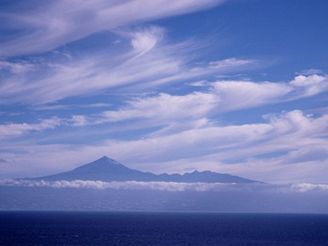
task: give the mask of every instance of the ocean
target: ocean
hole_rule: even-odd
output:
[[[194,246],[217,245],[264,245],[268,246],[275,245],[279,246],[318,245],[328,245],[328,215],[273,214],[231,214],[209,213],[169,213],[117,212],[0,212],[0,245],[8,246],[15,245],[105,245],[113,246],[118,245],[143,245],[163,246],[186,245]]]

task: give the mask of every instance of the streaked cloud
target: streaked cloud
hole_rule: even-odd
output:
[[[202,92],[194,92],[189,94],[179,95],[173,95],[162,93],[156,96],[152,96],[135,99],[128,101],[126,106],[117,110],[107,111],[102,112],[98,120],[92,120],[95,122],[112,122],[136,119],[152,119],[153,123],[156,121],[163,125],[169,123],[173,124],[187,118],[189,120],[210,117],[212,114],[256,107],[268,104],[274,104],[309,97],[324,92],[328,90],[328,80],[327,75],[308,75],[310,76],[299,75],[292,80],[287,82],[264,82],[242,81],[218,81],[201,85],[209,87],[208,91]],[[187,108],[193,110],[184,110]]]
[[[92,95],[96,93],[104,93],[122,88],[138,91],[151,88],[159,88],[166,84],[179,83],[180,81],[191,80],[208,76],[237,70],[254,65],[254,61],[240,60],[233,58],[231,62],[222,61],[226,65],[217,67],[210,64],[197,65],[192,63],[196,55],[189,55],[197,49],[193,42],[187,41],[178,43],[160,42],[164,34],[164,30],[158,27],[150,26],[151,27],[117,33],[123,38],[128,39],[129,43],[128,49],[122,44],[123,52],[115,53],[118,47],[112,44],[106,47],[108,54],[96,52],[76,57],[72,56],[66,57],[61,54],[45,59],[38,59],[23,66],[32,66],[34,70],[24,70],[19,73],[7,74],[0,83],[0,104],[6,104],[13,103],[44,104],[72,97]],[[12,62],[13,67],[21,65]]]
[[[195,11],[211,7],[224,2],[223,0],[186,1],[182,0],[178,0],[168,5],[166,1],[160,0],[139,0],[119,1],[113,0],[109,1],[101,0],[92,1],[92,3],[79,0],[61,0],[53,2],[47,2],[39,1],[28,4],[18,4],[15,10],[8,12],[0,12],[0,19],[4,24],[0,31],[6,31],[11,30],[16,31],[9,41],[5,40],[0,42],[0,56],[10,56],[32,54],[48,51],[76,40],[82,39],[98,32],[104,31],[108,31],[134,23],[159,19],[165,17],[178,15]],[[18,32],[23,29],[26,32]],[[36,5],[40,7],[35,8]]]
[[[130,101],[126,107],[115,111],[104,111],[101,116],[103,121],[107,121],[112,122],[125,120],[142,118],[149,119],[163,123],[170,121],[174,121],[182,118],[187,119],[197,119],[205,116],[218,105],[219,100],[213,94],[196,92],[194,93],[180,96],[178,95],[171,95],[164,93],[162,93],[157,96],[142,98]],[[187,108],[191,109],[193,110],[184,110]]]
[[[0,140],[2,139],[6,139],[19,136],[23,134],[28,132],[39,131],[43,131],[49,129],[53,129],[59,126],[63,123],[61,119],[57,118],[48,118],[50,119],[45,119],[40,121],[40,122],[32,124],[24,123],[18,123],[0,124]]]

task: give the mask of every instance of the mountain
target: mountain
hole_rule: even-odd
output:
[[[260,182],[236,176],[208,171],[200,172],[196,171],[189,173],[181,174],[161,174],[157,175],[149,172],[144,172],[129,168],[114,160],[105,156],[92,162],[76,168],[70,171],[48,176],[33,178],[35,180],[47,180],[51,181],[60,180],[90,180],[113,181],[153,181],[176,182],[182,182],[191,183],[195,182],[214,183],[258,183]]]

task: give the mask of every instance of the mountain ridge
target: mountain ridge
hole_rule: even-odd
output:
[[[174,182],[180,182],[191,183],[195,182],[214,183],[261,183],[261,182],[245,178],[224,173],[219,173],[208,171],[203,171],[201,172],[196,170],[192,172],[188,172],[183,174],[170,174],[164,173],[160,174],[156,174],[149,172],[145,172],[129,168],[117,161],[106,156],[104,156],[94,161],[83,165],[82,165],[69,171],[41,177],[31,178],[34,180],[46,180],[50,181],[63,180],[89,180],[112,181],[142,181],[149,182],[153,181]]]

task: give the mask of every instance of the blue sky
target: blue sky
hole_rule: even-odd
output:
[[[133,168],[156,172],[186,172],[196,169],[230,173],[272,183],[304,182],[327,183],[328,159],[328,87],[327,62],[328,52],[327,1],[293,0],[289,1],[230,0],[177,0],[169,3],[161,0],[113,1],[98,0],[90,2],[75,0],[62,0],[51,2],[37,0],[28,2],[16,1],[2,1],[0,11],[0,112],[0,178],[35,176],[48,174],[69,169],[102,156],[107,155]]]

